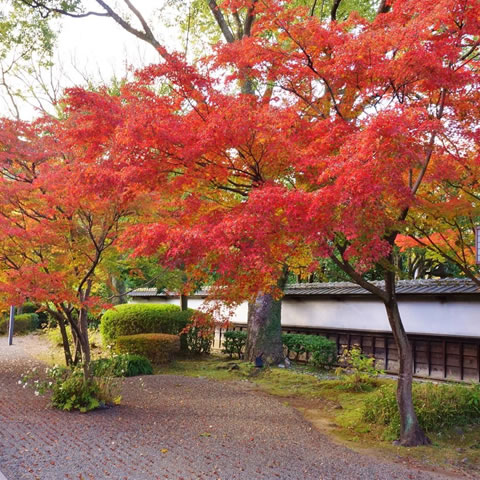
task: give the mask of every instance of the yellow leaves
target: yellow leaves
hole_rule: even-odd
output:
[[[168,452],[168,449],[164,448],[159,451],[163,454],[164,454]]]

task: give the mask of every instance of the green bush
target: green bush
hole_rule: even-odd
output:
[[[93,375],[99,377],[104,376],[127,377],[142,375],[150,375],[154,373],[150,362],[146,357],[139,355],[134,355],[126,354],[124,355],[117,355],[110,358],[102,358],[91,362],[91,367]]]
[[[30,331],[35,330],[39,325],[39,318],[37,314],[33,313],[23,313],[25,314],[16,315],[14,322],[14,334],[26,333]],[[4,335],[8,333],[9,323],[9,317],[5,317],[0,320],[0,335]]]
[[[165,363],[169,362],[174,354],[180,351],[180,337],[176,335],[153,333],[147,333],[145,334],[140,334],[124,336],[119,336],[116,341],[116,349],[118,353],[124,353],[142,355],[149,359],[152,363],[157,364]]]
[[[181,311],[178,306],[167,304],[124,304],[111,309],[104,313],[100,325],[100,329],[103,339],[104,345],[111,344],[120,336],[125,336],[146,333],[159,333],[177,335],[187,326],[188,322],[194,311],[193,310]],[[182,346],[186,349],[186,342]]]
[[[353,347],[342,354],[339,359],[340,366],[336,369],[335,373],[340,377],[341,382],[338,388],[350,391],[356,392],[367,391],[371,391],[380,384],[377,378],[379,374],[384,373],[382,370],[376,368],[375,363],[375,359],[362,353],[358,347]]]
[[[68,411],[77,409],[82,412],[93,410],[100,406],[100,402],[98,398],[100,394],[99,388],[94,380],[85,381],[81,370],[77,369],[68,373],[64,379],[55,384],[52,393],[51,404],[56,408]]]
[[[34,313],[38,316],[39,322],[39,328],[43,328],[46,327],[49,321],[49,316],[47,312],[43,311],[38,312],[38,311],[41,307],[41,305],[31,302],[27,302],[22,305],[22,313],[25,314],[30,313]]]
[[[224,337],[222,353],[228,354],[232,359],[233,355],[237,355],[240,360],[247,340],[247,332],[241,331],[229,330],[224,333]]]
[[[461,385],[443,385],[428,383],[417,384],[413,384],[413,400],[420,426],[428,433],[439,432],[457,426],[478,423],[480,419],[480,385],[471,386]],[[400,433],[400,420],[396,398],[396,385],[384,385],[370,396],[368,404],[364,407],[363,418],[368,422],[386,426],[384,437],[387,441],[398,438]]]
[[[42,395],[48,392],[52,393],[50,400],[51,405],[56,408],[67,411],[78,410],[81,412],[87,412],[95,409],[103,405],[109,405],[118,404],[121,398],[118,394],[121,385],[115,379],[103,377],[104,378],[94,378],[87,381],[85,380],[81,364],[71,369],[56,365],[45,370],[46,377],[38,378],[37,367],[35,367],[22,376],[20,382],[23,383],[24,388],[28,386],[35,390],[35,395]]]
[[[194,354],[210,353],[212,343],[214,338],[215,328],[215,324],[211,315],[203,313],[197,311],[189,320],[186,328],[183,330],[181,340],[185,339],[186,347],[189,353]]]
[[[292,352],[296,354],[296,358],[303,354],[308,355],[311,363],[318,368],[330,368],[336,362],[337,356],[336,343],[322,336],[295,334],[282,334],[282,340],[283,344],[287,349],[288,353]]]

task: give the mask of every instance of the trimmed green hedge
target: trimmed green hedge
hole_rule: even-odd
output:
[[[116,349],[118,353],[123,353],[141,355],[146,357],[154,364],[168,363],[174,354],[180,352],[180,337],[176,335],[153,333],[147,333],[145,334],[140,334],[124,336],[119,336],[116,341]]]
[[[335,342],[332,341],[323,336],[295,334],[282,334],[282,340],[283,344],[287,349],[289,353],[295,353],[298,359],[299,355],[305,354],[309,355],[311,363],[315,366],[321,368],[328,368],[333,366],[337,359],[337,350]]]
[[[23,313],[15,316],[14,325],[14,334],[25,333],[34,330],[39,327],[39,318],[37,314],[33,313]],[[9,321],[9,317],[5,317],[0,320],[0,335],[4,335],[8,333]]]
[[[104,345],[111,344],[120,336],[133,335],[145,333],[160,333],[174,335],[178,335],[186,326],[194,310],[181,311],[179,307],[171,304],[124,304],[116,307],[105,312],[101,319],[100,328],[103,339]]]

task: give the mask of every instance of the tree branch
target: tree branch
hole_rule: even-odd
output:
[[[225,39],[228,43],[234,43],[235,39],[222,13],[215,0],[208,0],[208,5],[216,21],[222,32]]]

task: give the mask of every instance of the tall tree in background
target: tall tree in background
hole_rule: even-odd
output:
[[[88,311],[102,306],[103,302],[96,293],[98,286],[98,274],[106,251],[112,247],[131,216],[136,212],[135,205],[136,197],[125,185],[121,172],[109,168],[109,157],[99,158],[88,154],[88,140],[82,145],[69,143],[68,126],[71,121],[78,127],[83,120],[70,116],[62,123],[50,120],[42,120],[32,124],[2,120],[0,138],[0,260],[2,301],[12,304],[21,304],[27,299],[40,304],[56,319],[60,327],[67,366],[82,361],[85,377],[89,377],[90,349],[88,335]],[[74,345],[69,344],[66,329],[68,325],[72,331]]]

